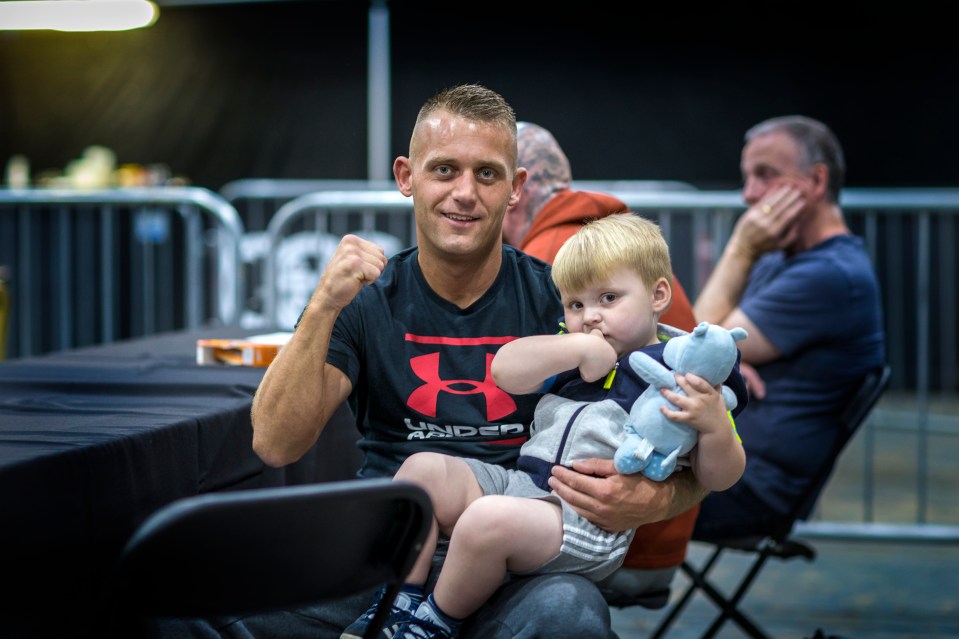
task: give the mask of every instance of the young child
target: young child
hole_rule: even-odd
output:
[[[490,367],[498,386],[513,394],[548,392],[537,406],[530,440],[521,448],[517,471],[472,459],[427,452],[412,454],[394,476],[424,486],[433,501],[435,521],[430,535],[392,611],[383,638],[454,638],[461,622],[480,607],[510,573],[554,572],[577,573],[597,582],[620,566],[635,531],[611,532],[599,528],[552,494],[547,483],[558,437],[543,436],[552,426],[576,428],[580,422],[590,424],[590,436],[571,438],[578,450],[564,451],[561,459],[610,458],[624,438],[623,426],[632,403],[648,386],[627,363],[628,354],[640,349],[661,362],[664,342],[659,335],[674,336],[682,332],[657,322],[671,302],[671,266],[668,248],[656,224],[629,212],[601,218],[586,225],[561,247],[551,272],[564,304],[565,326],[560,334],[518,338],[500,347]],[[690,452],[688,462],[700,483],[709,490],[721,491],[736,483],[743,471],[746,457],[729,419],[721,392],[693,374],[676,379],[686,395],[663,390],[664,397],[679,410],[666,410],[666,416],[700,431],[697,446]],[[450,535],[449,550],[432,594],[423,598],[439,534]],[[736,415],[748,402],[738,365],[725,382],[737,395]],[[361,637],[376,605],[343,633],[341,639]],[[542,451],[544,441],[553,451]]]

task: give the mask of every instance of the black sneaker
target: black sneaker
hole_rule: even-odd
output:
[[[396,598],[386,622],[378,635],[379,639],[392,639],[401,625],[412,618],[416,606],[407,594],[400,592]],[[345,629],[339,639],[363,639],[366,631],[376,612],[377,607],[385,591],[384,589],[380,589],[375,594],[373,603],[367,611]]]

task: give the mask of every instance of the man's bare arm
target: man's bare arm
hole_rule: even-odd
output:
[[[605,339],[601,331],[595,329],[589,333],[583,333],[531,336],[519,338],[504,345],[496,354],[491,364],[491,374],[499,387],[513,394],[522,394],[534,392],[540,389],[544,381],[553,375],[576,368],[580,369],[581,377],[587,381],[595,381],[606,375],[616,363],[616,352]]]
[[[253,450],[269,466],[280,467],[298,460],[317,440],[332,413],[350,392],[350,382],[342,372],[326,363],[326,357],[329,341],[329,330],[326,325],[332,321],[311,317],[321,312],[307,310],[291,340],[283,348],[268,369],[254,397],[251,414],[253,429]]]
[[[267,465],[278,467],[297,461],[316,442],[331,415],[351,391],[351,384],[344,373],[326,362],[333,326],[341,310],[347,306],[364,286],[376,280],[386,265],[385,255],[378,245],[348,234],[341,241],[336,251],[329,261],[293,336],[267,370],[254,398],[251,415],[253,426],[253,450]]]
[[[799,190],[788,184],[783,184],[775,189],[762,200],[749,208],[738,220],[720,258],[694,304],[694,312],[698,321],[705,321],[730,328],[728,321],[732,312],[737,309],[754,263],[764,254],[779,249],[790,241],[798,230],[796,224],[803,209],[804,201]]]

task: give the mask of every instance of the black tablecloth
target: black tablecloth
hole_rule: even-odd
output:
[[[137,525],[158,508],[178,498],[208,492],[338,479],[349,475],[356,459],[355,434],[348,411],[342,408],[316,448],[301,461],[283,469],[269,469],[253,454],[249,413],[252,397],[266,369],[260,368],[195,365],[195,347],[197,338],[246,336],[254,331],[212,329],[166,335],[0,363],[0,546],[3,580],[10,595],[0,600],[0,637],[93,636],[109,603],[111,576],[116,556]]]

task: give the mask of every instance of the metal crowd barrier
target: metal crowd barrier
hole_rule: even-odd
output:
[[[294,198],[311,193],[326,191],[382,191],[395,190],[395,183],[391,180],[325,179],[290,179],[246,178],[229,182],[221,187],[219,194],[236,209],[248,233],[266,230],[268,223],[278,209]],[[637,180],[619,180],[615,181],[575,181],[575,188],[586,190],[646,191],[672,191],[695,190],[695,186],[679,181]]]
[[[243,284],[239,245],[245,230],[234,208],[217,195],[203,188],[152,188],[91,190],[38,189],[0,190],[0,266],[7,267],[10,305],[8,357],[20,357],[171,330],[209,325],[234,325],[238,321]]]
[[[235,325],[252,309],[245,280],[252,274],[262,279],[262,297],[255,318],[268,326],[291,327],[340,237],[346,232],[364,234],[393,251],[416,243],[411,201],[387,182],[350,181],[316,181],[243,181],[233,194],[263,204],[264,229],[248,233],[238,210],[222,196],[195,187],[89,191],[43,190],[0,190],[0,262],[9,296],[7,357],[18,357],[157,332],[212,324]],[[817,519],[799,527],[809,537],[954,543],[959,537],[959,502],[953,497],[959,485],[959,350],[956,325],[958,265],[955,248],[959,189],[849,189],[844,190],[842,205],[852,230],[864,238],[883,290],[889,360],[893,370],[892,385],[843,458],[822,499]],[[609,192],[660,224],[672,250],[675,271],[692,299],[698,294],[744,207],[739,191],[696,191],[684,183],[600,182],[576,183],[576,187]],[[242,246],[253,239],[260,244],[262,266],[248,264]],[[268,195],[282,202],[274,211],[267,203]]]
[[[846,189],[841,203],[847,221],[856,234],[862,236],[878,273],[884,297],[889,358],[893,366],[893,388],[903,388],[914,382],[916,387],[952,391],[959,390],[957,334],[955,324],[959,262],[956,255],[956,224],[959,217],[959,189]],[[738,191],[702,192],[691,193],[614,193],[636,211],[657,219],[672,248],[678,276],[694,298],[720,254],[736,220],[744,208]]]
[[[884,300],[888,355],[894,373],[889,390],[856,439],[843,468],[837,468],[835,485],[836,501],[850,504],[849,485],[856,484],[855,513],[824,513],[825,523],[836,516],[859,519],[866,527],[825,528],[813,521],[802,529],[810,536],[840,533],[865,538],[888,537],[955,541],[959,536],[959,503],[954,498],[959,479],[954,461],[959,452],[959,396],[956,305],[959,265],[956,255],[956,224],[959,213],[959,189],[849,189],[843,194],[843,211],[854,233],[863,237],[880,279]],[[312,193],[290,199],[268,221],[264,314],[280,325],[291,322],[302,308],[339,235],[360,230],[397,234],[403,247],[415,243],[411,201],[392,189],[381,191],[331,191]],[[592,188],[615,194],[635,211],[658,221],[672,249],[674,269],[691,298],[695,298],[720,254],[738,216],[745,210],[740,191],[651,191],[603,189],[603,183],[589,183]],[[291,282],[283,276],[284,243],[296,236],[315,238],[316,246],[305,292],[280,291]],[[897,525],[891,529],[873,526],[874,522]],[[280,316],[281,300],[291,301]],[[887,452],[891,442],[895,442],[895,452]],[[903,495],[904,481],[912,487]],[[943,530],[929,524],[947,525]]]
[[[270,220],[266,234],[268,239],[263,282],[263,313],[267,324],[291,329],[341,236],[347,233],[363,235],[383,245],[388,255],[415,243],[415,229],[411,200],[394,189],[382,191],[331,191],[311,193],[294,199],[281,207]]]
[[[229,182],[220,189],[219,194],[236,209],[246,231],[240,244],[241,260],[244,268],[245,288],[241,293],[244,302],[239,324],[251,328],[271,325],[265,312],[265,297],[270,294],[265,282],[266,260],[270,241],[267,226],[275,214],[284,204],[297,197],[311,193],[329,191],[396,191],[395,182],[390,180],[328,179],[287,179],[247,178]],[[286,270],[287,282],[295,280],[290,289],[301,290],[300,281],[305,281],[316,274],[315,265],[305,263],[313,258],[297,259],[307,250],[305,238],[301,237],[291,244],[286,244],[284,254],[288,255],[291,266]],[[345,219],[334,231],[341,236],[356,229],[346,228]],[[297,302],[303,296],[296,296]]]
[[[959,346],[955,324],[959,263],[956,256],[956,221],[959,214],[959,189],[846,189],[842,202],[845,215],[854,232],[863,237],[879,276],[884,298],[890,364],[893,368],[892,388],[955,393],[959,388]],[[411,202],[393,189],[378,191],[322,191],[299,196],[284,204],[271,218],[267,226],[268,244],[265,315],[277,322],[276,310],[279,244],[294,233],[315,233],[337,238],[348,232],[377,232],[396,237],[402,247],[416,243]],[[692,299],[698,294],[721,252],[735,222],[744,209],[739,191],[650,191],[608,189],[634,210],[658,221],[671,247],[674,269]],[[590,187],[602,187],[602,182],[591,182]]]
[[[316,278],[336,239],[349,232],[369,233],[393,250],[399,245],[407,246],[415,242],[412,224],[398,217],[377,219],[377,210],[359,209],[346,216],[343,210],[327,219],[321,237],[310,237],[310,222],[294,222],[287,232],[293,236],[278,252],[284,262],[275,267],[281,291],[266,284],[267,258],[271,241],[268,226],[278,211],[293,199],[301,196],[323,192],[397,192],[393,180],[279,179],[249,178],[232,181],[224,185],[218,193],[235,207],[247,231],[241,243],[241,257],[245,271],[246,289],[243,293],[245,303],[240,322],[245,327],[266,327],[278,321],[281,326],[291,323],[298,314],[296,305],[306,303],[302,287]],[[633,192],[664,191],[694,191],[695,187],[685,182],[661,180],[618,180],[614,181],[574,181],[574,188],[585,190],[611,190]],[[273,310],[265,309],[269,302]]]
[[[861,539],[902,539],[955,543],[959,537],[959,506],[953,496],[959,485],[959,472],[952,461],[959,452],[959,351],[955,319],[959,279],[959,262],[956,255],[956,228],[959,217],[959,189],[847,189],[842,193],[843,214],[855,234],[862,236],[878,275],[883,296],[888,360],[893,368],[890,390],[847,455],[861,465],[856,479],[847,469],[837,469],[846,484],[855,483],[861,492],[857,511],[865,526],[836,527],[827,522],[808,522],[799,527],[805,535],[827,537],[840,534]],[[658,219],[674,253],[678,275],[694,299],[721,252],[736,220],[745,208],[738,191],[667,194],[617,193],[636,212]],[[827,489],[820,507],[841,503],[841,490]],[[898,521],[900,526],[875,527],[872,523]],[[929,525],[933,520],[953,524],[942,529]],[[903,496],[902,483],[911,483],[913,490]]]

